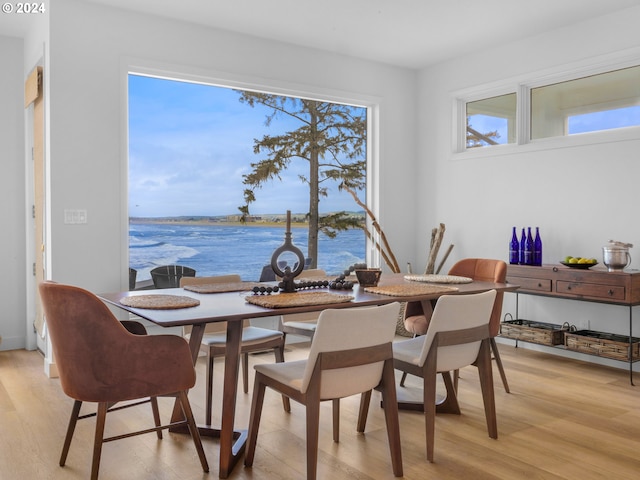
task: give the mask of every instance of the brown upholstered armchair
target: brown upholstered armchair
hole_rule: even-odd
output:
[[[92,480],[98,476],[102,445],[106,442],[144,433],[158,432],[173,425],[160,425],[158,411],[154,408],[155,427],[140,431],[104,438],[106,415],[116,403],[162,396],[173,396],[178,398],[186,420],[179,424],[188,424],[203,470],[208,473],[208,465],[186,392],[195,385],[195,372],[188,344],[184,339],[174,335],[159,335],[149,336],[132,334],[113,315],[106,305],[90,292],[76,287],[50,282],[42,282],[39,287],[50,337],[55,353],[62,388],[66,395],[75,400],[59,464],[64,467],[77,420],[92,416],[97,416],[91,475]],[[98,402],[97,414],[80,416],[80,410],[83,402]],[[138,405],[141,401],[125,405],[121,408]]]

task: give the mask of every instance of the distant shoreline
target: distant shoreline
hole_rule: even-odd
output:
[[[285,222],[277,221],[244,222],[201,220],[188,220],[155,219],[141,219],[129,219],[129,224],[169,225],[178,225],[182,226],[191,225],[227,226],[246,227],[276,227],[280,226],[285,227]],[[291,222],[291,228],[299,228],[308,227],[308,222]]]
[[[286,216],[281,214],[271,214],[259,216],[251,217],[246,222],[240,221],[240,215],[212,216],[188,216],[166,217],[129,217],[129,224],[170,225],[179,225],[183,226],[194,225],[226,226],[243,227],[285,227],[286,223]],[[308,228],[309,224],[305,214],[291,214],[291,228]],[[365,212],[347,212],[350,216],[360,218],[364,221],[365,217]]]

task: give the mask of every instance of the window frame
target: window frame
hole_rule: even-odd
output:
[[[467,159],[534,151],[633,140],[640,138],[640,126],[633,126],[536,139],[531,139],[531,90],[537,88],[631,67],[640,66],[640,48],[635,48],[571,64],[563,68],[554,68],[531,75],[515,77],[501,81],[469,88],[452,93],[453,112],[452,159]],[[516,127],[516,142],[514,143],[473,148],[466,148],[466,103],[515,92],[517,96]]]
[[[128,97],[128,76],[132,74],[244,90],[260,91],[278,95],[316,99],[316,100],[360,106],[367,109],[367,138],[365,203],[377,218],[380,218],[380,107],[383,99],[374,96],[352,92],[337,91],[313,85],[301,85],[278,80],[267,80],[249,76],[236,76],[223,72],[198,69],[128,57],[120,61],[121,110],[123,119],[121,134],[121,182],[122,188],[120,209],[121,215],[121,250],[123,254],[121,258],[122,285],[128,286],[129,252],[129,204],[129,187],[128,176],[129,172]],[[382,258],[379,252],[371,247],[371,239],[365,238],[365,256],[368,264],[382,266]],[[366,222],[368,231],[373,231],[371,220],[367,215]]]

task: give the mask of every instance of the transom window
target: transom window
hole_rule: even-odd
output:
[[[516,109],[517,99],[515,93],[513,93],[466,103],[467,126],[466,131],[466,148],[473,148],[510,143],[516,142]]]
[[[640,66],[636,66],[531,89],[531,138],[536,139],[557,136],[563,136],[640,125]]]
[[[616,131],[621,132],[611,139],[637,135],[637,130],[621,130],[640,126],[640,65],[624,66],[618,62],[618,68],[601,73],[597,72],[574,79],[565,73],[556,75],[557,82],[550,81],[551,75],[545,75],[543,81],[502,82],[493,88],[479,87],[457,96],[455,147],[456,152],[484,150],[488,147],[511,144],[522,145],[544,139],[573,137],[597,132]],[[587,136],[581,138],[578,142],[589,141]]]

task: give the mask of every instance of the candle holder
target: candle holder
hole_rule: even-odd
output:
[[[274,251],[271,260],[271,267],[276,275],[282,278],[282,291],[286,293],[292,293],[296,291],[294,279],[303,271],[305,264],[305,260],[304,255],[301,250],[292,244],[291,233],[291,213],[288,209],[287,213],[285,239],[283,244]],[[280,255],[287,252],[291,253],[297,257],[298,261],[293,271],[290,266],[286,265],[283,271],[279,263]]]

